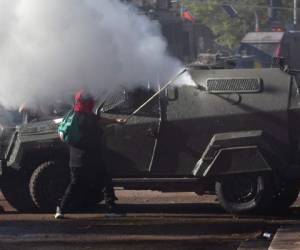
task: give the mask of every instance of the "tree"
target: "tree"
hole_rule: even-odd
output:
[[[182,0],[180,5],[187,7],[193,15],[195,21],[199,22],[211,29],[216,38],[215,42],[223,46],[233,49],[247,32],[255,30],[255,21],[256,23],[255,15],[261,27],[266,27],[269,23],[269,18],[268,14],[269,4],[269,0],[229,0],[225,1],[217,0]],[[280,19],[281,23],[286,24],[292,20],[292,10],[293,0],[281,0],[283,8],[279,8],[277,17]],[[229,16],[221,5],[225,4],[230,5],[237,11],[237,17]]]

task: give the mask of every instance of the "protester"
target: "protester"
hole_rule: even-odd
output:
[[[64,213],[74,209],[76,205],[85,196],[84,192],[92,179],[98,179],[99,184],[103,185],[103,193],[107,212],[111,214],[120,214],[120,210],[115,203],[116,198],[111,178],[106,169],[102,155],[103,150],[101,150],[103,146],[101,142],[101,138],[103,133],[103,127],[109,124],[118,123],[124,123],[125,119],[109,119],[97,116],[92,112],[94,104],[94,100],[92,96],[84,90],[81,90],[75,93],[74,98],[73,110],[77,118],[81,136],[79,141],[74,143],[69,143],[70,159],[69,163],[71,178],[70,182],[60,203],[57,209],[55,216],[56,219],[64,218]]]

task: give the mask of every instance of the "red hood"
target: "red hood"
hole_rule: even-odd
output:
[[[91,113],[93,109],[94,104],[94,100],[91,95],[90,95],[86,92],[84,90],[80,90],[76,92],[74,96],[74,101],[73,108],[75,112],[84,112]]]

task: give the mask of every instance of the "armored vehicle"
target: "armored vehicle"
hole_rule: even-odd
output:
[[[151,19],[159,22],[162,34],[167,43],[168,49],[168,53],[185,63],[189,63],[195,60],[198,54],[209,50],[216,51],[220,49],[220,46],[215,43],[213,34],[210,29],[201,23],[192,21],[186,18],[182,13],[182,9],[179,1],[165,0],[123,0],[123,2],[130,3],[137,7],[141,15],[145,15]]]
[[[296,70],[300,70],[300,31],[288,31],[284,32],[280,32],[250,32],[245,35],[240,44],[238,48],[237,53],[243,55],[250,55],[253,57],[247,60],[242,58],[238,61],[237,66],[241,68],[258,67],[272,67],[274,61],[273,59],[277,57],[281,57],[285,58],[285,61],[289,68]]]
[[[299,88],[294,77],[276,68],[246,69],[204,69],[190,68],[189,72],[195,81],[195,85],[171,85],[133,117],[124,125],[114,125],[106,128],[104,135],[106,148],[105,159],[116,186],[128,189],[143,189],[167,191],[191,191],[201,194],[216,194],[220,203],[225,210],[232,213],[262,212],[287,209],[298,197],[300,175],[299,128],[300,121]],[[1,190],[8,201],[19,211],[37,209],[45,211],[53,209],[65,189],[68,177],[68,149],[58,138],[57,127],[61,119],[54,118],[46,121],[34,122],[18,126],[14,129],[3,129],[1,136]],[[102,109],[101,115],[107,117],[127,117],[154,92],[147,88],[138,88],[130,91],[125,90],[116,98],[108,98]],[[101,201],[101,195],[96,196],[97,185],[92,185],[85,204],[94,204]]]

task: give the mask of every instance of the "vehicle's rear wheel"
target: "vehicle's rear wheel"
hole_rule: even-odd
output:
[[[17,211],[22,212],[33,212],[36,208],[30,196],[29,183],[31,172],[30,170],[18,170],[7,168],[4,173],[3,177],[1,179],[1,189],[4,196],[10,205],[14,207]]]
[[[223,176],[220,180],[216,181],[215,188],[216,194],[220,203],[225,210],[231,213],[257,213],[264,212],[267,207],[271,202],[273,197],[273,190],[272,181],[270,175],[265,174],[256,175],[240,174],[242,175],[237,175]]]
[[[67,165],[62,162],[58,161],[49,161],[43,163],[36,168],[33,173],[30,179],[30,185],[29,183],[31,197],[34,203],[40,210],[45,211],[53,211],[58,204],[60,199],[63,195],[68,184],[69,180],[69,171]]]

